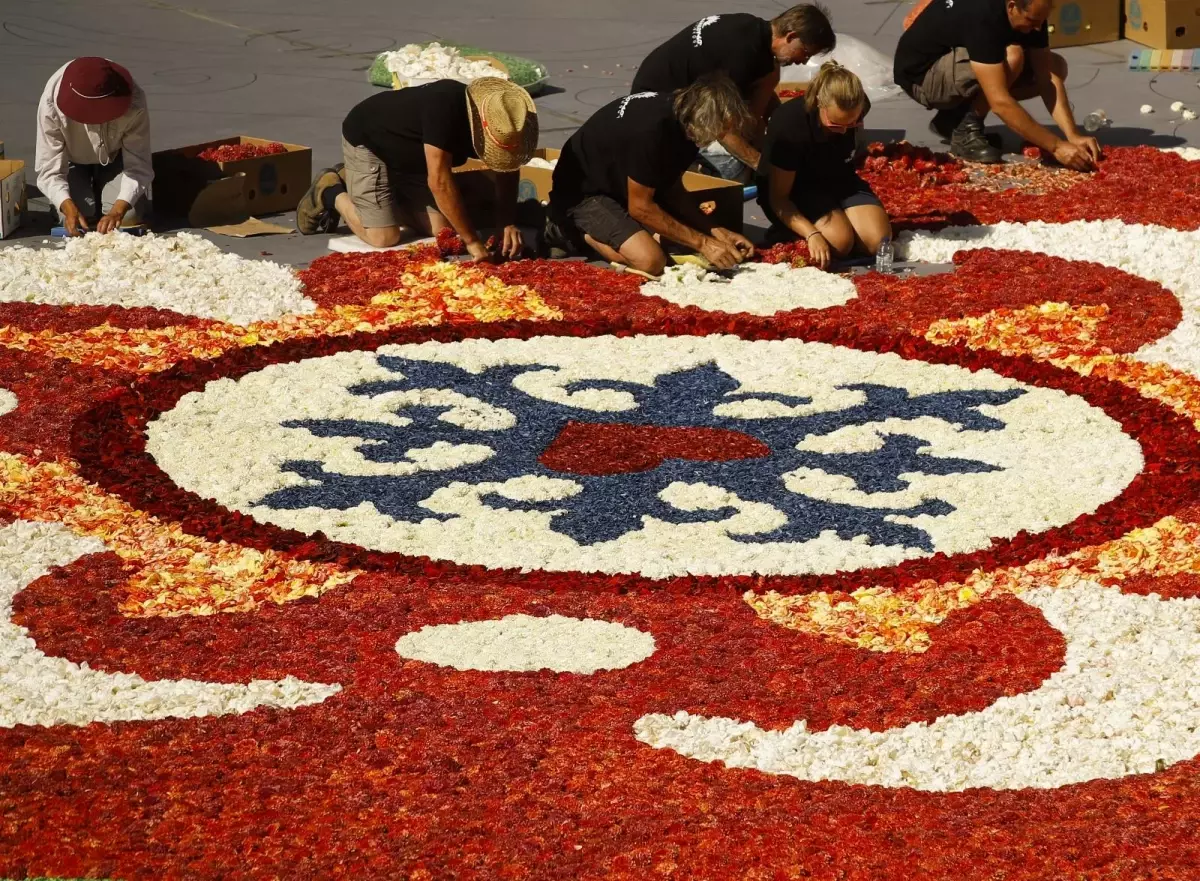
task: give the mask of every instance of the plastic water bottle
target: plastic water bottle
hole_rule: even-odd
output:
[[[875,268],[877,272],[890,274],[893,270],[894,254],[894,246],[890,237],[885,237],[880,244],[876,254]]]
[[[1111,124],[1111,123],[1104,110],[1096,110],[1084,117],[1083,124],[1084,130],[1090,133],[1095,132]]]

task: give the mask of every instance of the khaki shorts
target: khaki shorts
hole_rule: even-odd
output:
[[[940,110],[955,107],[975,97],[981,88],[971,66],[971,62],[966,48],[958,47],[943,56],[928,70],[922,83],[912,86],[910,94],[917,102],[930,109]],[[1021,101],[1037,96],[1036,79],[1028,62],[1011,89],[1012,96]]]
[[[425,175],[390,171],[384,162],[365,146],[353,146],[343,138],[342,145],[347,190],[364,226],[370,228],[401,226],[412,226],[417,216],[436,206]]]

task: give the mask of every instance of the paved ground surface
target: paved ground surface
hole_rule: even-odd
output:
[[[338,160],[341,119],[352,105],[373,92],[364,74],[376,53],[410,42],[442,38],[535,58],[550,66],[552,90],[538,100],[544,145],[559,146],[590,112],[628,90],[632,67],[666,37],[705,14],[743,9],[771,17],[787,2],[708,0],[532,0],[434,2],[370,0],[124,0],[0,0],[0,134],[8,157],[32,161],[35,105],[48,77],[60,64],[80,54],[106,55],[126,65],[149,95],[155,149],[178,146],[240,133],[311,145],[317,168]],[[1137,73],[1126,70],[1131,42],[1063,50],[1072,67],[1068,84],[1078,118],[1101,107],[1115,123],[1101,135],[1107,143],[1200,144],[1200,122],[1182,123],[1168,106],[1178,99],[1200,108],[1199,73]],[[832,4],[835,29],[863,40],[891,57],[910,0],[840,0]],[[869,119],[871,137],[928,143],[927,114],[904,96],[877,104]],[[267,250],[275,260],[301,264],[326,251],[324,238],[293,235],[243,240],[218,237],[224,247],[254,257]],[[22,239],[39,241],[50,223],[36,217]],[[1138,112],[1147,102],[1157,109],[1150,117]],[[45,211],[45,200],[34,200],[32,209]],[[754,224],[754,210],[747,208],[747,223]],[[1048,118],[1037,101],[1038,118]]]

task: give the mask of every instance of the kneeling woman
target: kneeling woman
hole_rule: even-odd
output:
[[[892,235],[885,209],[868,184],[857,175],[854,166],[856,147],[855,131],[871,107],[858,76],[834,62],[826,62],[815,77],[804,99],[787,102],[777,109],[770,120],[758,176],[759,202],[772,226],[767,235],[768,244],[805,239],[814,263],[824,270],[834,259],[847,257],[855,251],[874,255],[883,239]]]

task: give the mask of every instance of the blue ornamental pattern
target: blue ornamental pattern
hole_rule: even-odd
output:
[[[282,466],[310,483],[273,492],[258,503],[276,509],[323,508],[343,511],[367,501],[395,521],[447,520],[454,516],[436,513],[420,505],[436,490],[454,481],[476,484],[533,476],[573,479],[583,490],[570,498],[546,502],[516,501],[491,493],[480,500],[496,510],[565,510],[552,517],[552,529],[584,546],[610,541],[642,528],[644,516],[674,523],[720,521],[736,513],[733,508],[684,512],[659,499],[659,493],[673,482],[716,484],[746,501],[767,503],[787,514],[786,523],[768,534],[729,535],[738,542],[805,542],[830,529],[845,541],[864,535],[874,544],[934,551],[929,534],[915,526],[888,521],[890,516],[944,516],[954,511],[949,503],[932,498],[909,508],[868,508],[813,499],[786,489],[781,476],[803,466],[849,477],[864,493],[891,493],[907,489],[906,472],[939,475],[979,473],[999,470],[985,462],[933,456],[920,452],[927,442],[909,435],[887,435],[879,450],[831,454],[800,451],[794,447],[804,437],[893,418],[906,420],[930,416],[972,431],[1002,431],[1004,423],[978,411],[981,405],[1002,405],[1025,393],[1021,390],[960,390],[913,396],[905,389],[873,384],[845,385],[864,394],[866,402],[837,411],[797,416],[746,419],[715,415],[718,405],[747,400],[770,400],[793,406],[811,403],[810,398],[742,391],[737,381],[713,362],[661,375],[651,385],[599,379],[569,383],[564,390],[610,389],[632,393],[638,405],[635,410],[600,412],[534,397],[514,387],[513,380],[524,372],[556,368],[539,364],[497,366],[474,373],[443,363],[380,355],[378,363],[396,374],[395,380],[368,382],[349,390],[364,397],[420,389],[447,389],[507,410],[517,418],[514,428],[491,431],[466,429],[438,419],[450,406],[406,406],[401,413],[414,421],[404,427],[359,420],[308,420],[283,423],[323,437],[351,437],[371,441],[358,449],[369,462],[408,462],[406,451],[439,443],[489,445],[496,454],[484,462],[405,476],[358,476],[327,472],[319,461],[288,461]],[[667,460],[650,471],[599,476],[564,474],[541,465],[538,458],[569,421],[726,429],[752,436],[771,448],[770,456],[732,461]]]

